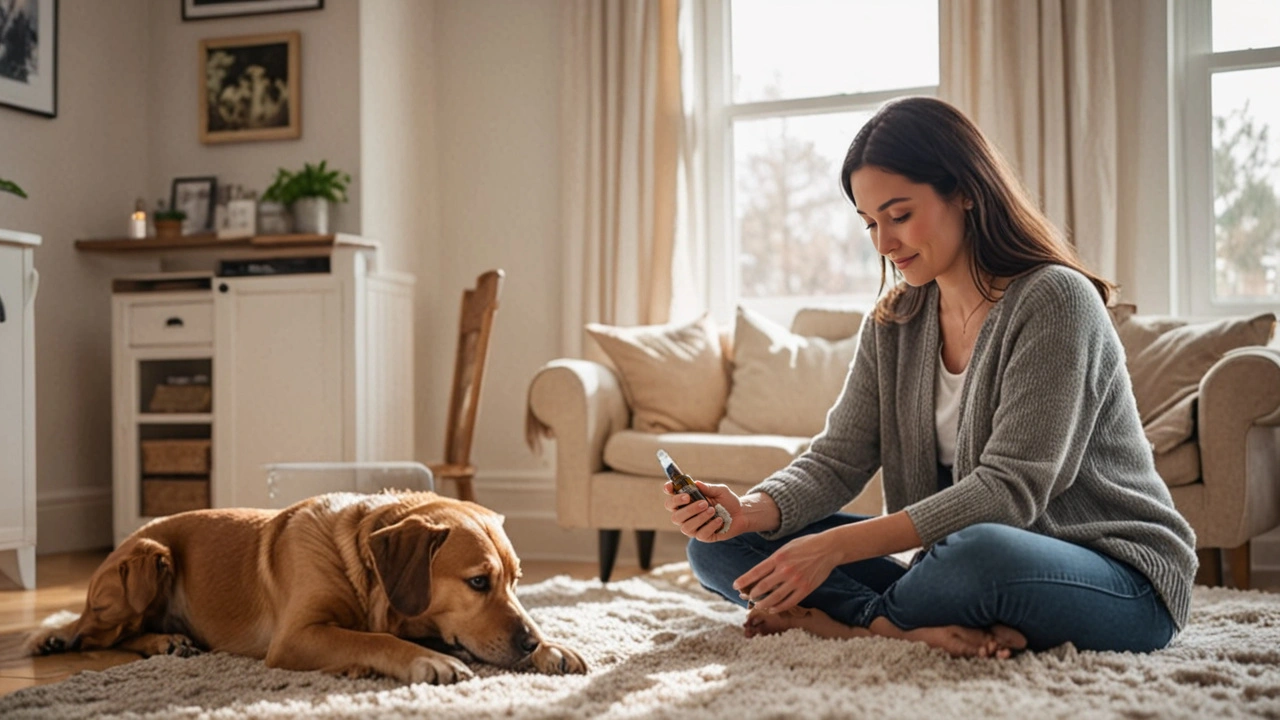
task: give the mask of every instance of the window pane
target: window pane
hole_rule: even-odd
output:
[[[859,129],[870,118],[871,112],[848,112],[808,116],[735,121],[734,125],[734,204],[739,260],[738,295],[747,299],[796,296],[875,295],[880,283],[880,260],[862,223],[840,189],[838,174],[848,146]]]
[[[732,100],[737,103],[878,91],[899,88],[937,85],[939,80],[938,0],[731,0]]]
[[[1214,278],[1214,294],[1216,298],[1257,299],[1280,298],[1280,163],[1280,97],[1272,90],[1280,85],[1280,67],[1214,74],[1212,84],[1213,137],[1213,180],[1216,260]]]
[[[1218,52],[1280,46],[1280,4],[1274,0],[1212,0],[1212,50]]]

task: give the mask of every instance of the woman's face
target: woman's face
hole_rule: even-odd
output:
[[[950,201],[940,196],[931,185],[914,183],[903,176],[872,166],[865,166],[851,173],[851,185],[859,216],[864,220],[877,251],[894,263],[911,286],[922,286],[943,275],[968,276],[968,253],[963,246],[965,201],[958,195]]]

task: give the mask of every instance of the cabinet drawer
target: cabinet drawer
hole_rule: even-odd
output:
[[[143,346],[211,343],[213,338],[213,311],[212,302],[137,304],[129,308],[129,341],[131,346]]]

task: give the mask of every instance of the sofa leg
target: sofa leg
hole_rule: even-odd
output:
[[[1230,570],[1233,585],[1237,589],[1245,590],[1250,589],[1251,543],[1246,542],[1238,547],[1222,551],[1228,554]]]
[[[1216,548],[1201,548],[1196,551],[1199,562],[1199,568],[1194,582],[1197,584],[1217,587],[1222,585],[1222,574],[1221,551]]]
[[[598,548],[601,583],[608,583],[615,561],[620,538],[620,530],[611,530],[601,529],[598,536]]]
[[[636,538],[639,557],[639,564],[642,569],[647,571],[651,569],[652,552],[655,538],[655,531],[651,530],[636,530]]]

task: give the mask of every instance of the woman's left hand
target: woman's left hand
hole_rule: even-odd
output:
[[[782,612],[795,606],[826,580],[835,567],[837,555],[830,546],[831,537],[824,532],[799,537],[789,542],[737,579],[733,585],[745,599],[754,602],[755,607],[766,612]]]

